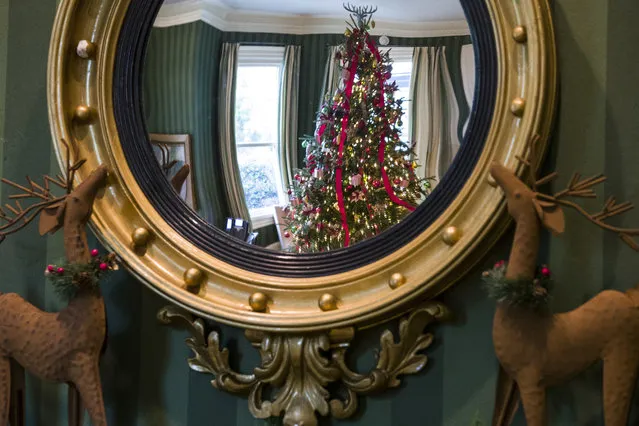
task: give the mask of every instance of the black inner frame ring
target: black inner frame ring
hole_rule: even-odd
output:
[[[281,253],[250,245],[235,239],[206,222],[180,199],[170,186],[154,156],[145,123],[143,104],[143,68],[148,40],[156,17],[163,0],[135,0],[130,3],[118,41],[113,79],[113,99],[115,119],[125,157],[135,178],[150,202],[169,225],[200,249],[231,265],[256,273],[292,278],[319,277],[346,272],[382,259],[408,243],[427,229],[455,199],[472,172],[483,150],[493,117],[498,77],[497,55],[492,21],[485,1],[471,0],[460,0],[470,26],[476,61],[476,83],[474,100],[467,132],[459,152],[449,170],[436,188],[415,212],[396,225],[376,237],[348,248],[315,254],[301,254]]]

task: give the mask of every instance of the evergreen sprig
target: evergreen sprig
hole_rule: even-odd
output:
[[[88,263],[71,263],[67,261],[63,261],[55,265],[49,265],[45,271],[45,274],[48,280],[53,286],[57,295],[66,301],[73,300],[81,290],[97,291],[100,283],[110,272],[119,269],[114,254],[100,256],[94,256],[92,260]]]
[[[535,279],[531,280],[527,279],[507,279],[505,276],[507,269],[507,263],[503,261],[496,263],[494,268],[488,271],[484,272],[483,277],[484,285],[487,292],[490,297],[498,302],[502,302],[514,306],[521,307],[537,311],[543,310],[547,308],[551,298],[551,294],[554,284],[551,278],[549,269],[545,266],[540,267]]]

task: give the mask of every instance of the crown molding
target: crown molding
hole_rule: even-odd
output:
[[[286,34],[341,34],[346,26],[344,18],[278,14],[270,13],[257,13],[234,10],[216,0],[189,0],[183,2],[163,5],[154,24],[155,27],[168,27],[202,21],[225,32],[281,33]],[[395,37],[432,37],[469,35],[470,31],[466,20],[450,21],[436,21],[416,23],[404,22],[380,21],[376,20],[376,26],[374,33]]]

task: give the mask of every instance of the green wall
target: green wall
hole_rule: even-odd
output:
[[[635,23],[639,5],[635,0],[555,0],[555,13],[561,73],[561,107],[547,167],[562,171],[562,184],[575,169],[585,174],[605,172],[610,179],[603,192],[634,201],[639,200],[639,173],[635,172],[639,151],[639,84],[639,28]],[[170,426],[241,426],[265,424],[251,419],[245,401],[212,390],[207,377],[189,371],[184,360],[188,355],[182,333],[157,326],[154,315],[164,302],[123,271],[104,286],[109,324],[109,348],[102,362],[105,398],[111,425]],[[430,364],[425,373],[406,379],[402,389],[363,402],[364,412],[353,421],[324,421],[324,425],[404,426],[424,425],[467,426],[478,411],[487,425],[492,408],[496,363],[490,339],[493,304],[485,298],[478,277],[484,268],[507,255],[511,236],[506,236],[480,266],[442,298],[458,315],[457,323],[436,329],[437,343],[430,352]],[[19,180],[28,172],[34,176],[53,169],[46,109],[46,59],[56,0],[0,0],[0,140],[5,140],[0,168],[3,177]],[[558,309],[572,309],[603,288],[628,288],[638,282],[637,256],[611,236],[602,234],[573,213],[568,213],[568,231],[561,239],[545,240],[544,251],[558,282],[555,304]],[[60,306],[41,276],[46,263],[61,256],[59,236],[46,240],[38,237],[34,227],[0,245],[0,289],[4,292],[16,291],[42,308],[55,309]],[[600,368],[596,368],[552,392],[549,404],[553,425],[602,425]],[[65,388],[29,379],[28,426],[66,425]],[[238,367],[247,370],[258,359],[254,351],[246,344],[240,331],[222,327],[223,336],[237,358]],[[361,369],[370,365],[374,355],[364,347],[378,340],[377,330],[364,332],[355,356]],[[630,226],[639,224],[639,211],[631,212],[618,222]],[[519,416],[517,425],[525,424]]]
[[[198,213],[207,220],[222,225],[229,209],[223,204],[224,196],[221,180],[222,173],[215,145],[217,112],[214,101],[217,91],[214,84],[217,80],[221,34],[218,30],[201,22],[173,27],[165,31],[152,31],[145,64],[144,85],[145,111],[147,119],[147,127],[151,133],[189,133],[192,137],[193,170]]]

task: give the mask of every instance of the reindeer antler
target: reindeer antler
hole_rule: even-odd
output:
[[[601,228],[618,234],[621,239],[635,251],[639,251],[639,244],[632,238],[639,235],[639,228],[626,228],[613,226],[605,222],[606,219],[626,213],[634,208],[632,202],[625,202],[618,204],[615,197],[610,197],[605,203],[601,211],[593,214],[589,213],[582,207],[573,201],[567,200],[568,197],[579,198],[597,198],[596,194],[592,188],[606,181],[607,177],[601,174],[583,179],[579,173],[574,174],[569,182],[568,187],[552,195],[540,193],[537,188],[557,178],[559,174],[555,172],[536,180],[534,169],[538,156],[537,148],[540,138],[537,134],[530,142],[529,159],[517,157],[520,161],[528,166],[528,176],[531,189],[535,192],[538,199],[573,209],[593,223]]]
[[[537,188],[552,181],[558,177],[558,173],[554,172],[539,179],[537,179],[535,172],[535,167],[538,163],[540,155],[539,150],[539,142],[542,138],[538,135],[535,135],[530,141],[528,145],[528,158],[525,159],[518,155],[515,157],[521,162],[527,166],[527,172],[530,188],[535,192],[537,192]]]
[[[71,148],[66,141],[62,140],[61,143],[65,146],[67,155],[66,160],[66,177],[59,174],[54,178],[44,174],[42,186],[35,182],[28,176],[26,178],[28,185],[24,186],[5,178],[0,179],[1,182],[21,191],[20,193],[9,196],[9,199],[14,200],[14,205],[6,204],[4,208],[0,207],[0,243],[6,236],[17,232],[29,224],[34,219],[45,209],[59,202],[63,201],[72,190],[74,177],[77,170],[84,164],[85,160],[80,160],[72,164],[72,156],[77,156],[77,151],[71,152]],[[66,195],[57,197],[52,194],[50,190],[50,184],[52,184],[66,190]],[[19,201],[27,199],[36,199],[41,201],[24,208]]]
[[[361,27],[370,24],[373,14],[379,9],[375,6],[356,6],[349,3],[343,5],[344,9],[352,14],[351,18],[356,28],[357,27]],[[353,17],[354,15],[357,19],[357,23],[354,22]]]
[[[174,165],[178,163],[177,159],[169,162],[170,156],[170,150],[168,146],[164,144],[157,144],[158,148],[160,149],[162,158],[161,162],[161,166],[164,172],[168,175],[169,171]]]

